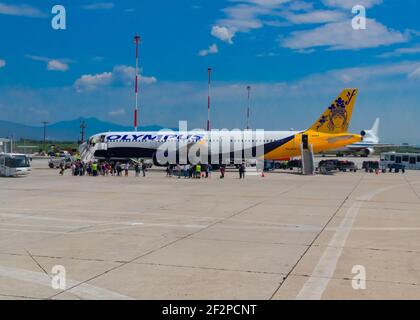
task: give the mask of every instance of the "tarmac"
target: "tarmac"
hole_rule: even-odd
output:
[[[303,176],[287,171],[274,171],[262,176],[248,176],[240,181],[236,172],[228,172],[223,181],[215,171],[209,179],[191,180],[165,177],[164,171],[150,170],[146,178],[126,177],[72,177],[68,171],[61,177],[56,169],[46,169],[46,161],[35,160],[31,175],[19,178],[0,178],[0,299],[308,299],[420,299],[420,171],[408,171],[404,174],[386,173],[337,173],[330,175]]]

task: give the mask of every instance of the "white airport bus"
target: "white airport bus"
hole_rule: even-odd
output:
[[[406,153],[386,152],[388,153],[383,153],[382,152],[380,161],[382,169],[383,168],[388,168],[390,164],[391,165],[401,165],[405,166],[405,169],[418,170],[420,170],[420,153]]]
[[[10,177],[24,175],[28,175],[31,170],[30,160],[29,157],[23,154],[1,153],[0,156],[0,176]]]

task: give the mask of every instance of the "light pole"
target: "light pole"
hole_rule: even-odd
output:
[[[81,144],[83,144],[85,139],[85,133],[86,125],[84,120],[82,120],[80,124],[81,134]]]
[[[138,129],[138,97],[139,77],[139,44],[141,40],[140,36],[136,35],[134,38],[134,40],[136,47],[136,59],[135,78],[135,101],[134,120],[134,130],[137,131]]]
[[[208,70],[208,112],[207,127],[207,131],[210,131],[211,127],[210,122],[210,116],[211,98],[211,78],[212,68],[209,67]]]
[[[47,121],[40,122],[43,124],[43,151],[46,151],[46,130],[48,123]]]

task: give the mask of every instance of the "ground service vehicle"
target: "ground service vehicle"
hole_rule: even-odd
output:
[[[318,167],[319,172],[323,174],[333,171],[338,171],[345,172],[349,171],[351,172],[355,172],[358,170],[357,167],[354,162],[345,160],[343,161],[338,160],[334,159],[330,159],[328,160],[323,160],[319,162]]]
[[[390,165],[394,168],[402,169],[402,166],[404,166],[404,169],[415,170],[420,170],[420,153],[403,153],[391,152],[381,153],[381,158],[380,162],[382,168],[386,168],[388,169]]]
[[[53,169],[54,168],[59,168],[61,163],[63,163],[66,169],[72,168],[71,167],[71,163],[72,165],[73,160],[71,156],[67,156],[65,157],[51,157],[49,160],[48,164],[49,168]]]
[[[381,170],[385,173],[387,168],[388,169],[389,169],[389,172],[392,172],[394,170],[395,173],[399,173],[401,169],[402,174],[403,173],[405,173],[405,165],[401,164],[393,163],[395,164],[388,164],[388,167],[386,168],[384,168]]]
[[[30,161],[29,157],[23,154],[3,153],[0,156],[0,176],[10,177],[17,176],[26,175],[30,173],[31,169]]]
[[[366,170],[364,171],[367,172],[375,172],[375,171],[380,169],[380,165],[378,161],[364,161],[362,165],[362,169]]]
[[[348,171],[353,172],[357,172],[357,167],[354,162],[345,160],[343,161],[338,161],[337,166],[337,170],[344,172]]]

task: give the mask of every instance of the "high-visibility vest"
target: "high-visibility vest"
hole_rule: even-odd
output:
[[[93,171],[97,171],[97,164],[95,163],[92,164],[92,169]]]
[[[201,172],[201,165],[197,165],[196,168],[196,172]]]

